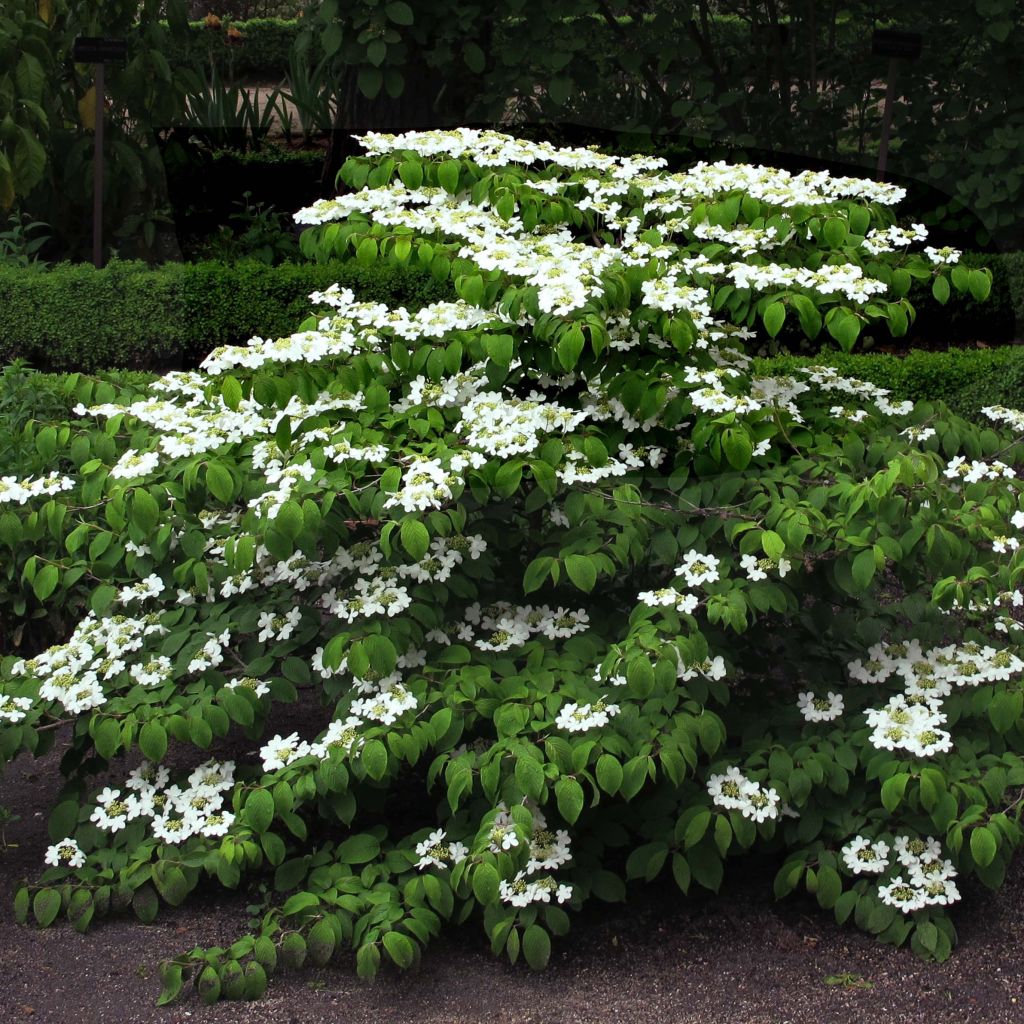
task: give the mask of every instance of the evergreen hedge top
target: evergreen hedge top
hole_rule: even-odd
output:
[[[539,967],[583,900],[623,898],[625,879],[654,879],[669,865],[678,885],[719,889],[727,859],[757,846],[780,857],[779,896],[801,884],[838,918],[938,959],[950,954],[958,873],[997,886],[1021,832],[1013,793],[1024,781],[1017,645],[1020,412],[988,409],[1004,432],[972,426],[929,403],[892,402],[886,390],[814,365],[785,376],[755,376],[743,343],[794,315],[809,336],[825,328],[845,346],[871,321],[906,330],[911,280],[931,281],[935,295],[988,292],[988,272],[959,267],[955,251],[912,252],[922,231],[893,225],[898,188],[872,182],[712,164],[665,176],[654,159],[628,160],[461,131],[366,138],[371,156],[349,160],[341,173],[353,191],[300,213],[307,255],[418,263],[454,277],[459,298],[409,313],[329,288],[312,296],[320,311],[291,336],[213,351],[200,373],[166,375],[144,399],[93,406],[103,430],[59,438],[76,469],[69,489],[42,505],[15,482],[0,541],[47,529],[62,545],[54,557],[29,558],[24,574],[45,601],[67,576],[95,578],[90,610],[63,646],[4,664],[0,752],[41,751],[69,724],[68,788],[51,818],[50,870],[18,894],[17,912],[48,925],[62,908],[83,929],[95,913],[130,904],[144,919],[183,899],[205,874],[230,887],[270,866],[276,887],[254,934],[165,964],[165,1002],[191,978],[204,999],[258,994],[277,963],[326,962],[341,943],[355,948],[359,973],[374,974],[383,956],[405,968],[446,920],[481,914],[493,949]],[[272,710],[304,690],[327,707],[322,726],[269,735]],[[147,760],[123,781],[93,793],[88,775],[136,746]],[[260,756],[230,756],[239,743],[213,744],[239,731]]]

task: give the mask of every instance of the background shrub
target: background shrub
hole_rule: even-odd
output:
[[[395,267],[364,267],[354,263],[292,264],[270,267],[258,262],[169,264],[153,270],[140,262],[114,261],[101,271],[87,265],[61,265],[48,272],[0,267],[0,363],[21,357],[40,369],[90,371],[113,368],[152,369],[194,365],[216,346],[243,343],[254,335],[275,337],[290,334],[311,311],[308,294],[338,281],[367,300],[415,308],[451,295],[450,288],[419,269]]]

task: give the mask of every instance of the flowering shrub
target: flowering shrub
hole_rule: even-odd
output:
[[[48,926],[62,910],[80,930],[96,915],[130,906],[145,921],[208,878],[228,888],[270,872],[274,890],[255,931],[228,948],[198,949],[164,965],[164,1002],[192,983],[204,1000],[258,995],[277,964],[326,963],[341,945],[354,949],[360,975],[373,975],[383,958],[407,968],[445,921],[480,916],[493,950],[541,967],[583,901],[625,899],[626,882],[671,874],[680,887],[719,890],[727,862],[755,848],[778,857],[777,895],[803,888],[843,921],[942,960],[956,939],[948,912],[966,875],[995,888],[1022,834],[1017,822],[1023,776],[1017,579],[1022,413],[987,407],[994,428],[966,423],[937,405],[890,401],[887,391],[819,366],[777,377],[754,376],[743,345],[795,317],[810,337],[825,329],[846,348],[869,321],[901,334],[915,313],[905,297],[913,279],[930,280],[935,296],[988,293],[988,272],[960,268],[953,250],[911,251],[925,233],[893,224],[900,188],[868,181],[717,164],[667,176],[654,158],[622,159],[463,131],[364,138],[368,154],[342,168],[349,192],[299,213],[307,256],[415,261],[453,279],[460,298],[411,312],[360,301],[336,286],[311,297],[321,311],[292,336],[213,351],[200,373],[169,373],[144,398],[76,410],[103,420],[120,456],[80,463],[62,515],[68,558],[28,560],[24,574],[50,591],[66,571],[95,576],[90,608],[63,645],[2,666],[0,750],[6,758],[60,739],[71,782],[50,818],[49,869],[16,896],[17,914]],[[64,479],[7,483],[7,514],[23,517]],[[306,699],[303,728],[275,728],[279,704]]]

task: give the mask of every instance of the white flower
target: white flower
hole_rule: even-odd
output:
[[[453,865],[457,864],[467,856],[468,848],[460,842],[447,843],[446,838],[447,834],[442,828],[432,832],[427,838],[415,846],[415,850],[420,859],[415,867],[421,870],[427,867],[435,866],[441,868],[447,867],[449,860]]]
[[[261,748],[260,755],[262,759],[264,772],[269,772],[281,769],[296,760],[309,754],[311,749],[306,741],[300,741],[297,733],[293,732],[289,737],[276,736]]]
[[[0,694],[0,721],[6,721],[12,723],[16,723],[24,719],[28,710],[32,707],[32,699],[25,697],[16,697]]]
[[[886,904],[895,907],[905,913],[911,913],[922,908],[927,905],[927,895],[924,890],[910,884],[904,880],[902,876],[896,876],[886,885],[880,885],[878,889],[878,897]]]
[[[684,577],[687,585],[691,587],[695,587],[707,582],[716,582],[719,578],[719,570],[720,561],[716,556],[708,554],[700,554],[695,550],[691,550],[684,556],[682,565],[676,568],[675,575]]]
[[[707,791],[716,805],[729,809],[739,809],[745,806],[750,795],[756,792],[759,788],[757,783],[747,779],[736,766],[730,766],[724,774],[710,775],[707,784]]]
[[[872,842],[868,837],[858,836],[842,848],[842,854],[845,865],[853,874],[870,873],[882,873],[889,865],[889,846],[883,841]]]
[[[134,449],[127,449],[116,464],[110,469],[109,476],[115,478],[135,479],[150,475],[156,470],[160,461],[160,454],[155,451],[140,453]]]
[[[565,729],[571,732],[579,732],[607,725],[609,718],[619,713],[619,706],[615,704],[608,704],[600,700],[591,705],[590,703],[581,706],[576,703],[567,703],[563,705],[555,722],[556,727]]]
[[[69,868],[76,869],[83,866],[86,862],[86,856],[75,839],[68,837],[47,848],[44,860],[46,864],[56,867],[60,866],[63,861]]]
[[[841,717],[844,711],[844,703],[842,695],[829,691],[825,698],[818,698],[811,692],[804,692],[799,695],[798,706],[805,720],[812,723],[825,722],[831,721]]]

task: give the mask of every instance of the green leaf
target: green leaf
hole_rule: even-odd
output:
[[[385,950],[391,959],[399,968],[406,969],[411,966],[415,958],[415,948],[411,940],[399,932],[391,931],[384,934],[382,941]]]
[[[615,794],[619,789],[622,783],[623,775],[622,767],[618,759],[609,754],[605,753],[598,758],[596,769],[596,775],[599,786],[608,794]]]
[[[463,48],[463,57],[468,68],[474,73],[479,74],[485,70],[486,62],[484,51],[475,42],[467,42]]]
[[[741,427],[728,427],[723,432],[721,442],[723,451],[729,464],[736,470],[741,471],[747,468],[753,456],[753,446],[747,431]]]
[[[430,535],[425,525],[419,520],[412,517],[406,517],[401,521],[400,536],[402,545],[410,556],[417,561],[423,558],[429,549]]]
[[[307,937],[307,945],[310,962],[316,966],[325,966],[330,960],[336,947],[337,942],[334,930],[326,919],[322,919],[311,928]]]
[[[825,221],[822,231],[822,235],[825,242],[829,247],[834,249],[840,247],[845,242],[847,233],[846,225],[839,217],[830,217]]]
[[[234,481],[229,471],[219,463],[210,462],[206,470],[206,483],[211,494],[220,501],[225,502],[231,501],[234,495]]]
[[[221,984],[218,972],[212,965],[207,965],[199,976],[197,987],[200,999],[203,1004],[212,1005],[219,1000],[221,993]]]
[[[376,780],[382,779],[387,770],[388,760],[387,750],[381,740],[373,739],[365,742],[360,756],[361,762],[365,768],[367,774],[371,779]]]
[[[374,977],[379,969],[380,959],[380,952],[375,943],[359,946],[356,956],[357,976],[363,979],[369,979]]]
[[[820,905],[825,909],[833,908],[842,893],[842,881],[836,870],[827,865],[822,865],[817,872],[817,898]]]
[[[33,900],[32,907],[35,918],[41,927],[47,927],[54,921],[61,907],[61,897],[58,891],[52,888],[45,888],[37,891]]]
[[[910,775],[901,772],[897,775],[892,775],[882,783],[882,806],[891,813],[896,810],[903,798],[903,794],[906,793],[906,785],[910,780]]]
[[[399,164],[398,171],[400,177],[403,183],[408,188],[412,190],[418,189],[422,184],[424,176],[423,167],[421,163],[417,160],[406,160]],[[406,239],[406,244],[407,250],[411,243]]]
[[[557,76],[550,80],[547,87],[548,95],[552,102],[559,106],[563,106],[569,98],[572,92],[573,83],[571,78],[564,76]]]
[[[385,5],[385,12],[390,21],[401,26],[411,26],[414,22],[414,17],[413,10],[410,5],[402,0],[395,0]]]
[[[524,754],[517,757],[514,772],[514,776],[517,784],[525,795],[537,801],[545,789],[545,777],[542,765],[531,756]]]
[[[761,533],[760,537],[762,549],[767,557],[775,561],[777,561],[784,556],[786,549],[785,543],[780,535],[776,532],[772,530],[766,530]]]
[[[593,590],[597,577],[597,570],[590,556],[573,554],[566,557],[564,562],[567,573],[570,579],[577,588],[588,593]]]
[[[157,890],[166,903],[172,906],[178,906],[185,898],[190,890],[184,874],[180,868],[165,861],[158,861],[153,870],[153,882]]]
[[[376,240],[371,237],[365,237],[359,243],[356,249],[356,262],[364,266],[368,266],[372,264],[376,261],[378,254],[378,246]]]
[[[543,969],[549,961],[551,949],[550,939],[546,931],[538,925],[532,925],[525,929],[522,941],[522,951],[528,965],[535,970]]]
[[[40,601],[44,601],[53,593],[57,586],[59,578],[59,570],[54,564],[46,564],[37,574],[32,582],[33,591]]]
[[[570,824],[575,823],[581,813],[585,800],[583,789],[574,778],[560,778],[555,786],[555,794],[559,812],[565,821]]]
[[[991,276],[984,270],[971,269],[968,276],[968,288],[973,298],[977,301],[981,302],[988,298],[991,290]]]
[[[762,315],[763,322],[766,330],[770,337],[775,338],[780,331],[784,323],[786,316],[786,308],[784,304],[778,300],[769,304],[765,309]]]
[[[986,827],[980,826],[971,830],[970,850],[976,864],[980,867],[985,867],[992,863],[997,853],[997,846],[995,838]]]
[[[274,801],[269,791],[265,789],[257,789],[250,792],[245,801],[243,817],[247,824],[257,833],[265,832],[269,828],[274,816]]]
[[[223,380],[221,386],[221,395],[225,405],[231,410],[236,411],[241,403],[243,396],[241,385],[237,379],[231,375],[227,375]]]
[[[446,160],[439,167],[437,173],[439,183],[442,188],[451,195],[455,195],[458,191],[459,181],[461,173],[461,162],[457,160]]]
[[[939,275],[935,277],[932,284],[932,294],[939,303],[944,305],[949,300],[951,291],[948,277]]]
[[[556,348],[556,354],[559,362],[563,369],[567,371],[573,370],[577,363],[585,345],[585,339],[582,328],[579,324],[574,324],[562,334]]]
[[[486,906],[497,902],[500,888],[500,877],[495,867],[487,861],[474,868],[472,879],[472,885],[474,896],[481,905]]]
[[[347,838],[337,849],[337,860],[344,863],[355,865],[367,863],[377,857],[380,851],[380,842],[372,835],[365,833]]]
[[[251,961],[245,966],[244,977],[245,981],[244,992],[244,998],[250,1001],[260,999],[266,991],[268,982],[267,973],[263,965],[256,961]]]
[[[139,735],[139,746],[145,757],[154,762],[160,762],[166,753],[168,745],[167,733],[163,725],[156,721],[152,721],[145,724],[142,728]]]
[[[360,91],[367,99],[374,99],[380,91],[384,80],[384,75],[380,68],[368,64],[361,67],[357,76],[357,84]]]
[[[867,589],[875,573],[876,567],[874,552],[870,547],[861,551],[855,556],[851,565],[851,574],[855,584],[859,590]]]

